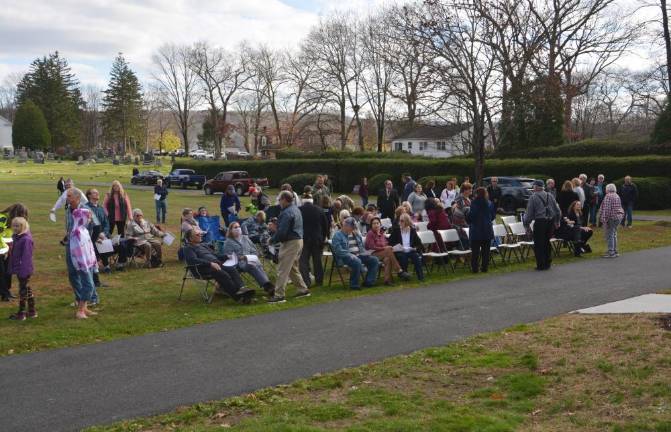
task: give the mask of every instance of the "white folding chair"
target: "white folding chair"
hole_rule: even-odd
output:
[[[503,263],[509,263],[512,255],[514,255],[517,261],[520,262],[520,258],[517,252],[521,252],[522,247],[519,243],[511,241],[512,240],[506,228],[502,223],[493,225],[494,236],[498,238],[502,239],[497,249],[500,252]]]
[[[382,228],[387,229],[391,228],[392,226],[392,220],[389,218],[384,218],[380,220],[381,226]]]
[[[419,234],[420,231],[421,232],[427,231],[429,222],[426,222],[422,221],[420,222],[416,222],[414,223],[415,227]]]
[[[445,244],[450,243],[457,243],[462,244],[458,233],[456,229],[450,229],[448,230],[442,230],[438,231],[442,239]],[[464,257],[464,267],[466,264],[465,257],[471,255],[471,250],[460,250],[456,249],[447,251],[448,261],[451,266],[453,271],[455,271],[455,266],[453,262],[448,259],[451,257]]]
[[[435,252],[429,251],[435,246],[437,249],[437,242],[433,231],[418,231],[417,234],[424,247],[428,252],[425,252],[422,254],[423,258],[431,258],[431,272],[433,269],[434,264],[435,266],[437,260],[440,259],[442,265],[442,258],[448,258],[448,254],[445,252]],[[426,263],[426,260],[423,260],[425,268],[428,270]]]
[[[533,241],[529,241],[527,232],[522,222],[517,222],[510,225],[511,232],[514,237],[516,241],[521,247],[523,260],[526,260],[533,249],[534,243]]]

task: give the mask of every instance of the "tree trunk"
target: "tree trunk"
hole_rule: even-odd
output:
[[[342,101],[340,105],[340,116],[341,150],[345,150],[347,142],[346,119],[346,109],[345,105],[344,90],[342,96]]]
[[[358,142],[359,150],[364,153],[365,149],[364,145],[363,126],[360,117],[357,110],[357,113],[355,114],[356,118],[358,134]]]
[[[662,13],[663,35],[665,44],[666,54],[666,64],[668,84],[669,91],[671,96],[671,38],[669,28],[667,2],[666,0],[660,0],[661,4]]]

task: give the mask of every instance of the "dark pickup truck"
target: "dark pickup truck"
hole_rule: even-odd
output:
[[[203,187],[205,194],[210,195],[216,192],[225,192],[229,185],[234,185],[237,196],[242,196],[247,193],[250,187],[255,183],[263,187],[268,187],[268,178],[251,178],[246,171],[230,171],[228,172],[219,172],[214,178],[207,181]]]
[[[187,187],[194,186],[198,189],[204,185],[206,181],[206,177],[203,175],[197,175],[193,169],[174,169],[165,179],[166,187],[170,188],[173,187],[180,187],[186,189]]]

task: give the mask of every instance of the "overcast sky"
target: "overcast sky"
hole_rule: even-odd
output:
[[[0,82],[11,72],[24,72],[35,58],[57,50],[67,59],[82,84],[106,85],[111,64],[117,53],[121,51],[143,80],[148,78],[151,65],[151,54],[165,42],[184,43],[206,40],[218,45],[231,47],[245,39],[255,43],[261,42],[280,48],[295,46],[320,16],[336,8],[341,9],[354,8],[364,13],[384,3],[384,0],[62,0],[2,0],[0,8]]]
[[[320,16],[334,9],[355,9],[362,15],[391,0],[69,0],[2,0],[0,8],[0,83],[9,73],[26,71],[35,58],[57,50],[67,59],[82,84],[106,85],[112,60],[121,51],[143,81],[150,77],[152,53],[165,42],[189,44],[201,40],[207,40],[216,45],[231,47],[245,39],[255,43],[265,43],[278,48],[293,47],[306,35],[310,27],[317,22]],[[639,51],[637,55],[622,62],[634,67],[646,64],[649,53]],[[636,0],[618,0],[624,6]]]

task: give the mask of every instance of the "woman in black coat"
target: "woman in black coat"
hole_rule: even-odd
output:
[[[423,280],[424,278],[422,263],[422,257],[423,245],[417,233],[411,218],[406,212],[399,216],[399,224],[393,227],[389,239],[389,244],[396,248],[400,245],[404,248],[395,252],[396,257],[399,262],[403,272],[407,272],[409,263],[412,260],[418,280]]]
[[[475,192],[476,197],[471,203],[470,210],[466,217],[466,219],[469,224],[469,236],[471,251],[471,268],[473,273],[477,273],[479,266],[483,273],[487,272],[490,259],[490,250],[491,242],[494,237],[492,221],[496,218],[496,211],[492,202],[489,201],[487,189],[480,187]]]
[[[569,206],[574,202],[578,200],[579,202],[579,197],[577,193],[573,191],[573,185],[571,181],[567,180],[563,184],[561,191],[557,195],[557,202],[562,212],[562,216],[566,216],[568,211]]]

